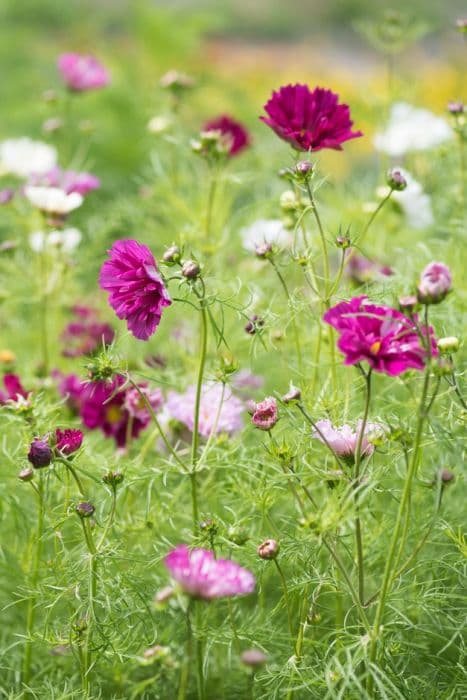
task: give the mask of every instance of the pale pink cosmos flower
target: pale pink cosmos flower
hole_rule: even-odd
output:
[[[357,422],[355,431],[347,423],[336,429],[328,419],[316,421],[316,429],[313,433],[313,437],[318,439],[324,444],[331,448],[336,455],[346,460],[349,459],[353,461],[361,429],[362,421]],[[365,428],[361,446],[361,457],[369,457],[374,451],[374,445],[367,439],[371,435],[378,435],[383,432],[383,428],[379,424],[367,423]]]
[[[243,426],[244,403],[226,387],[222,396],[222,387],[220,383],[203,385],[201,395],[199,417],[198,434],[207,439],[213,430],[217,433],[227,433],[231,435],[241,430]],[[191,386],[182,394],[175,392],[169,392],[165,408],[170,417],[184,424],[192,433],[194,425],[194,414],[196,395],[196,386]]]
[[[128,388],[125,394],[125,398],[123,406],[128,411],[129,415],[139,419],[143,422],[150,418],[150,414],[144,396],[154,412],[159,411],[162,407],[164,400],[163,394],[160,388],[151,389],[145,384],[139,385],[139,390],[133,387]]]
[[[419,284],[417,290],[419,300],[423,303],[438,303],[443,300],[451,289],[452,283],[452,277],[450,269],[444,263],[438,262],[430,262],[422,272]]]
[[[248,570],[243,568],[233,561],[224,559],[216,559],[211,551],[199,548],[194,549],[190,551],[187,545],[183,544],[178,546],[165,557],[164,562],[174,580],[179,583],[184,592],[195,598],[209,601],[216,598],[229,597],[248,594],[254,591],[255,584],[254,575]]]
[[[64,81],[69,89],[74,92],[81,92],[89,90],[98,89],[107,86],[110,81],[110,77],[106,69],[94,56],[75,53],[65,53],[59,56],[58,63],[59,70]]]

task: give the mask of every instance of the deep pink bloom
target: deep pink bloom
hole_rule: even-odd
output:
[[[411,368],[423,370],[428,353],[422,344],[416,327],[417,317],[408,318],[398,311],[389,307],[377,306],[367,302],[366,296],[352,298],[349,302],[342,302],[331,308],[324,314],[323,319],[337,330],[339,334],[338,347],[345,356],[344,364],[353,365],[366,360],[375,371],[395,376]],[[439,354],[431,326],[429,332],[432,356]],[[422,333],[427,334],[423,328]]]
[[[262,430],[269,430],[277,423],[278,419],[277,403],[275,397],[267,397],[261,402],[256,404],[252,417],[252,422],[254,426]]]
[[[117,391],[126,382],[122,376],[117,376],[109,383],[103,381],[87,384],[81,393],[79,400],[79,412],[84,425],[90,429],[100,429],[106,436],[114,438],[118,447],[124,447],[127,441],[130,417],[129,413],[125,406],[125,391]],[[131,418],[131,437],[135,438],[148,425],[150,417],[148,412],[143,421],[139,415]]]
[[[316,422],[316,429],[313,433],[313,437],[319,439],[323,444],[327,444],[337,456],[347,459],[353,460],[361,429],[361,421],[358,422],[354,431],[347,423],[338,428],[334,427],[329,420],[321,420]],[[383,429],[379,424],[367,423],[365,429],[361,446],[361,457],[370,456],[374,450],[374,445],[368,441],[369,434],[375,434],[379,435]]]
[[[87,307],[78,307],[73,307],[72,312],[79,319],[68,324],[62,334],[61,339],[65,346],[62,354],[67,357],[76,357],[84,355],[89,355],[105,346],[109,345],[113,342],[114,336],[114,330],[110,325],[99,321],[95,311]]]
[[[198,432],[203,438],[208,438],[213,430],[217,433],[227,433],[231,435],[241,430],[243,423],[244,403],[226,387],[222,396],[222,386],[219,384],[203,385],[200,404]],[[183,424],[192,432],[194,425],[194,414],[196,395],[196,387],[192,386],[184,393],[170,392],[167,398],[165,409],[169,416]],[[222,398],[222,405],[218,416],[218,413]]]
[[[102,88],[109,84],[110,78],[107,70],[94,56],[75,53],[66,53],[59,56],[58,63],[59,70],[64,81],[70,90],[74,92],[80,92]]]
[[[55,438],[56,436],[56,441],[55,448],[63,454],[70,455],[77,451],[81,446],[83,439],[83,434],[81,430],[77,429],[56,429]]]
[[[445,264],[438,262],[431,262],[422,272],[419,284],[417,290],[419,300],[423,303],[438,303],[442,301],[451,289],[452,283],[452,276],[450,270]]]
[[[208,131],[213,130],[220,131],[229,146],[229,155],[232,156],[236,155],[249,146],[251,141],[249,134],[245,127],[239,122],[228,115],[222,115],[205,123],[203,127],[203,131]]]
[[[61,396],[65,398],[71,409],[77,413],[79,412],[82,394],[86,391],[87,384],[75,374],[63,375],[59,370],[55,370],[52,374],[53,377],[58,380],[58,390]]]
[[[317,151],[324,149],[342,150],[342,143],[346,141],[363,135],[361,131],[351,132],[352,123],[348,104],[338,104],[338,95],[329,90],[317,87],[312,90],[305,84],[289,84],[274,92],[264,108],[268,116],[260,116],[261,120],[273,129],[278,136],[289,143],[296,149],[300,151]]]
[[[6,403],[9,400],[16,401],[20,398],[27,399],[29,392],[26,391],[22,385],[20,378],[14,374],[5,374],[3,377],[3,382],[7,393],[0,391],[0,404]]]
[[[165,557],[164,562],[174,580],[179,583],[183,590],[192,597],[205,600],[211,600],[217,598],[249,594],[254,591],[255,583],[254,575],[231,560],[221,559],[216,559],[211,551],[199,548],[191,550],[185,545],[179,545]]]
[[[87,172],[78,172],[71,170],[62,170],[60,167],[56,166],[45,173],[31,175],[28,182],[29,185],[36,186],[56,187],[61,189],[68,194],[75,192],[83,196],[94,190],[99,188],[101,184],[99,178],[92,174]]]
[[[172,303],[163,280],[158,271],[155,259],[148,247],[135,241],[126,239],[115,242],[109,252],[111,258],[104,263],[101,269],[99,280],[100,286],[109,293],[109,302],[119,318],[127,321],[128,328],[137,339],[147,340],[154,333],[160,321],[163,308]]]

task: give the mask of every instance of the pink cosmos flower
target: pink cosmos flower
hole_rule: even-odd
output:
[[[268,116],[261,116],[260,119],[269,126],[279,137],[288,142],[298,151],[317,151],[327,148],[337,150],[342,150],[342,143],[346,141],[363,135],[361,131],[351,132],[353,123],[350,118],[350,111],[348,105],[338,103],[338,95],[329,90],[317,86],[313,91],[305,84],[289,84],[274,92],[264,108]]]
[[[93,56],[76,53],[64,53],[58,57],[58,67],[62,77],[68,88],[74,92],[81,92],[89,90],[98,89],[107,86],[110,81],[110,77],[105,67]]]
[[[137,339],[147,340],[154,333],[160,321],[163,308],[172,303],[162,278],[158,271],[155,259],[148,247],[133,240],[120,240],[115,242],[109,252],[111,258],[102,265],[99,280],[100,286],[109,293],[109,302],[119,318],[127,321],[128,328]]]
[[[203,131],[209,131],[213,130],[220,131],[223,136],[230,147],[229,152],[230,157],[238,154],[250,145],[251,140],[248,132],[242,124],[228,115],[222,115],[205,123],[203,127]]]
[[[450,270],[445,264],[438,262],[431,262],[422,272],[419,284],[417,290],[419,300],[423,303],[438,303],[442,301],[451,289],[452,283],[452,276]]]
[[[416,325],[417,317],[408,318],[398,311],[388,307],[374,305],[368,302],[366,296],[360,296],[332,307],[324,314],[323,319],[337,330],[339,334],[338,347],[345,356],[344,364],[353,365],[366,360],[375,371],[396,376],[412,368],[422,370],[428,354],[420,339]],[[436,356],[438,352],[432,328],[429,327],[429,341],[431,345],[431,355]],[[422,333],[426,336],[426,331],[422,328]]]
[[[29,179],[28,184],[34,186],[56,187],[62,189],[67,195],[76,192],[83,196],[100,187],[101,183],[99,178],[92,174],[87,172],[78,172],[71,170],[62,170],[60,167],[56,166],[45,173],[39,174],[32,174]]]
[[[357,253],[351,256],[345,268],[346,275],[350,277],[355,284],[359,285],[374,281],[376,279],[381,276],[391,276],[394,274],[392,269],[387,266],[382,266],[376,262],[371,260]]]
[[[114,337],[114,330],[109,324],[100,322],[95,311],[86,307],[75,307],[71,312],[79,319],[69,323],[61,335],[61,341],[64,343],[65,347],[62,353],[65,357],[78,357],[84,355],[89,355],[103,347],[112,344]],[[86,309],[86,315],[82,313]]]
[[[218,417],[217,416],[222,397],[222,385],[218,383],[210,385],[203,385],[201,395],[198,430],[199,435],[207,439],[215,427],[216,434],[227,433],[231,435],[240,430],[243,426],[244,404],[238,397],[231,393],[229,389],[225,387],[222,403]],[[194,413],[196,394],[196,386],[190,386],[183,395],[176,392],[170,392],[167,398],[165,409],[169,416],[183,424],[192,432],[194,425]]]
[[[354,431],[347,423],[336,429],[329,420],[321,420],[316,422],[316,429],[313,433],[313,437],[319,439],[323,444],[327,444],[337,456],[347,460],[349,459],[353,461],[361,429],[361,421],[358,422]],[[374,450],[374,445],[368,441],[368,435],[381,433],[382,429],[378,424],[367,423],[362,441],[361,452],[362,457],[370,456]]]
[[[138,418],[142,423],[147,422],[151,417],[144,399],[136,388],[130,386],[125,393],[124,407],[133,418]],[[154,412],[159,411],[162,407],[164,400],[163,394],[160,388],[150,390],[146,384],[141,384],[139,388],[146,398]]]
[[[77,451],[81,446],[84,437],[82,431],[78,429],[56,429],[55,436],[56,440],[55,449],[65,455],[70,455]]]
[[[68,405],[75,413],[79,412],[82,394],[86,391],[87,384],[75,374],[64,375],[58,370],[54,370],[52,373],[53,378],[58,381],[58,391],[61,396],[66,399]]]
[[[24,388],[19,377],[14,374],[5,374],[3,377],[3,382],[7,393],[0,391],[0,404],[4,404],[9,400],[14,401],[18,401],[19,398],[27,399],[29,394]]]
[[[211,551],[199,548],[191,550],[183,544],[178,546],[165,557],[164,562],[174,580],[179,583],[183,590],[192,597],[209,601],[216,598],[244,595],[253,592],[255,585],[254,575],[248,570],[243,568],[231,560],[221,559],[215,559]]]
[[[267,397],[261,402],[256,404],[254,410],[252,417],[252,422],[254,426],[262,430],[269,430],[276,424],[278,420],[277,403],[275,397]]]

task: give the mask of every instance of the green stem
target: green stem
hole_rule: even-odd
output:
[[[97,550],[99,551],[107,536],[109,530],[113,523],[115,518],[117,499],[117,491],[114,485],[112,488],[112,500],[111,509],[103,532],[99,541],[97,545]]]
[[[287,612],[289,633],[292,639],[294,638],[291,609],[290,605],[290,601],[286,579],[282,569],[276,557],[273,561],[277,569],[282,585]]]
[[[358,586],[359,594],[359,601],[363,604],[365,598],[364,589],[364,567],[363,544],[362,531],[359,510],[359,497],[358,492],[362,454],[362,447],[368,416],[371,397],[371,383],[372,369],[370,368],[365,376],[366,388],[366,393],[364,411],[356,446],[355,453],[355,470],[353,486],[354,488],[354,496],[356,512],[355,523],[356,546],[357,552]]]
[[[30,571],[29,579],[31,591],[28,601],[26,620],[26,638],[23,661],[22,680],[25,687],[29,684],[31,668],[32,654],[32,637],[35,619],[37,592],[37,588],[39,577],[39,572],[42,549],[42,545],[44,530],[44,494],[43,475],[39,471],[39,483],[37,491],[38,497],[37,526],[35,546],[35,550]]]
[[[93,540],[92,535],[89,531],[87,521],[81,517],[81,522],[89,558],[88,591],[88,608],[86,638],[84,648],[82,677],[84,698],[90,698],[90,673],[92,665],[91,652],[93,625],[96,618],[95,609],[95,603],[97,592],[97,563],[96,559],[97,551]]]
[[[201,601],[195,601],[196,631],[196,658],[197,682],[198,700],[205,700],[205,692],[203,668],[203,641],[201,633]]]
[[[377,216],[393,193],[395,191],[391,188],[388,193],[381,201],[375,210],[371,215],[366,225],[356,242],[360,245],[367,234],[369,229]],[[354,256],[356,252],[355,246],[346,257],[345,260],[345,265],[347,265]]]
[[[302,370],[302,355],[300,341],[300,337],[297,326],[294,311],[292,307],[292,303],[291,296],[284,278],[278,268],[276,264],[272,258],[269,258],[269,261],[275,271],[280,282],[282,286],[290,308],[291,314],[291,321],[293,330],[297,356],[298,366],[300,373]]]
[[[40,325],[42,356],[42,360],[44,376],[47,376],[49,371],[49,357],[48,334],[48,326],[47,322],[48,314],[47,265],[47,232],[45,229],[44,233],[43,248],[40,253],[40,269],[41,267],[40,283],[42,288],[41,293]]]
[[[217,174],[215,171],[211,171],[210,178],[206,211],[205,226],[205,236],[207,240],[210,238],[211,233],[211,229],[213,208],[217,185]]]
[[[186,644],[186,651],[185,658],[181,666],[179,689],[178,688],[177,700],[185,700],[190,669],[192,660],[192,631],[190,617],[191,600],[187,607],[186,616],[187,635]]]
[[[328,299],[327,287],[330,280],[329,265],[329,258],[326,239],[323,227],[308,179],[305,183],[313,214],[317,224],[322,246],[323,254],[324,278],[324,298]]]

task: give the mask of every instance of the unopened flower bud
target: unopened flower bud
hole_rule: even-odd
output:
[[[424,304],[436,304],[441,302],[447,295],[451,289],[452,283],[452,276],[449,268],[444,263],[436,262],[432,262],[423,270],[417,290],[417,295],[420,302]]]
[[[42,468],[50,465],[52,459],[53,453],[47,441],[36,437],[31,444],[30,449],[27,456],[29,461],[33,466],[35,468]]]
[[[192,260],[188,260],[183,263],[181,272],[183,276],[188,279],[194,279],[198,277],[200,273],[200,266],[196,261]]]
[[[108,471],[103,475],[102,480],[104,483],[114,488],[115,488],[123,482],[124,476],[122,472],[118,471]]]
[[[453,101],[448,103],[447,108],[448,112],[451,114],[456,116],[464,113],[465,108],[463,103],[459,101]]]
[[[301,397],[301,390],[293,385],[291,384],[288,392],[284,395],[283,395],[282,400],[285,404],[295,401],[299,401]]]
[[[249,667],[253,668],[257,668],[262,666],[266,663],[268,656],[258,649],[250,649],[243,652],[240,657],[243,664]]]
[[[309,161],[305,160],[297,163],[295,169],[296,174],[304,178],[306,178],[310,176],[313,170],[313,164]]]
[[[256,409],[256,403],[254,400],[250,399],[246,401],[246,409],[249,414],[252,415],[255,413]]]
[[[181,252],[179,247],[175,245],[171,245],[165,252],[162,257],[163,262],[168,264],[172,264],[176,263],[180,261]]]
[[[407,295],[405,296],[401,296],[398,301],[399,305],[399,309],[403,312],[408,313],[412,313],[418,305],[418,301],[416,295]]]
[[[28,467],[26,467],[19,472],[18,477],[21,481],[26,482],[30,481],[32,480],[34,476],[34,472],[32,468]]]
[[[297,199],[295,194],[292,190],[284,191],[280,197],[280,205],[282,209],[286,211],[291,210],[295,210],[297,207]]]
[[[264,319],[263,319],[257,315],[253,315],[245,326],[245,330],[249,335],[254,335],[264,327]]]
[[[158,645],[154,645],[156,646],[146,649],[143,653],[143,659],[147,662],[151,662],[163,659],[167,657],[169,653],[169,647]]]
[[[335,240],[335,244],[337,248],[346,249],[350,247],[351,243],[350,239],[348,236],[338,235]]]
[[[440,376],[448,376],[452,374],[454,370],[454,366],[452,360],[448,357],[439,357],[437,363],[435,367],[435,372]]]
[[[400,170],[396,169],[390,169],[387,174],[387,182],[391,190],[402,191],[406,189],[407,185],[407,181],[405,177]]]
[[[437,342],[437,346],[440,354],[451,354],[456,353],[459,349],[460,343],[457,337],[451,336],[453,337],[448,337],[440,338]]]
[[[458,30],[462,33],[467,33],[467,19],[465,18],[460,18],[456,20],[456,26]]]
[[[443,484],[447,484],[451,482],[455,479],[455,477],[454,473],[447,469],[443,469],[440,474],[440,479]]]
[[[173,90],[174,91],[178,91],[194,87],[195,83],[194,79],[186,74],[173,69],[171,69],[161,77],[159,84],[161,88]]]
[[[82,518],[89,518],[94,514],[95,510],[94,506],[89,502],[81,502],[76,505],[75,509],[77,514]]]
[[[211,518],[207,518],[207,519],[199,523],[200,530],[207,533],[208,535],[213,536],[218,533],[218,525],[216,521]]]
[[[290,180],[292,176],[292,173],[290,169],[286,168],[281,168],[278,172],[278,174],[279,178],[284,179]]]
[[[255,254],[257,258],[263,259],[270,258],[273,251],[273,246],[269,243],[262,243],[264,244],[260,244],[255,247]]]
[[[272,539],[268,539],[261,543],[257,549],[258,556],[262,559],[266,560],[270,560],[274,559],[278,556],[280,549],[280,545],[276,540]]]
[[[53,118],[50,118],[43,122],[42,128],[45,133],[52,133],[59,130],[63,127],[63,120],[57,117]]]
[[[235,544],[240,546],[245,544],[249,540],[249,536],[248,532],[245,527],[237,526],[232,526],[228,529],[227,536],[228,539]]]

